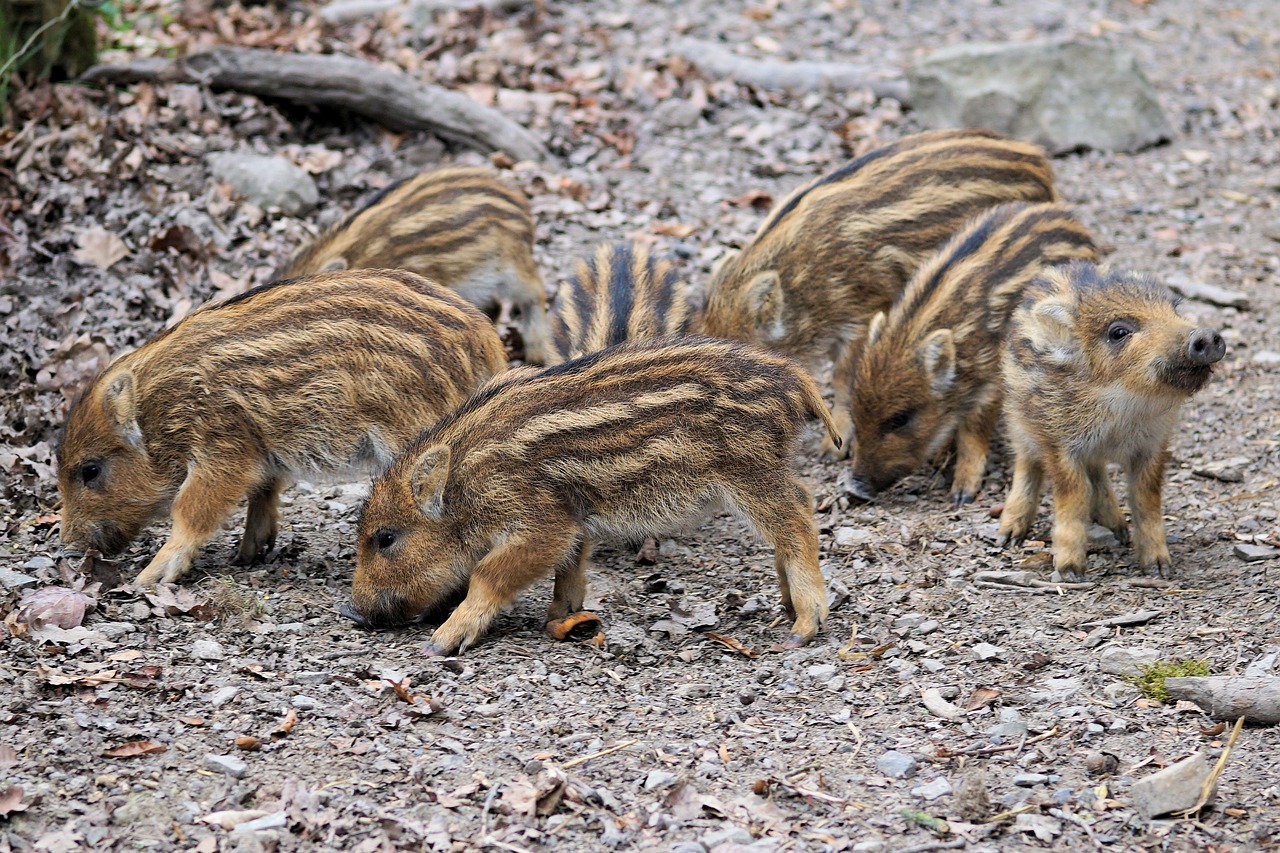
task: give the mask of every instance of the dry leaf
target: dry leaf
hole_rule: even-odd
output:
[[[96,598],[79,591],[57,586],[41,588],[25,594],[19,603],[18,620],[28,625],[33,629],[38,629],[48,626],[64,629],[71,629],[80,626],[87,610],[96,606]]]
[[[270,736],[274,740],[278,740],[286,736],[293,730],[298,718],[297,709],[289,709],[280,723]]]
[[[1001,693],[998,689],[987,687],[979,687],[974,690],[967,701],[964,706],[966,711],[974,711],[980,709],[989,705],[1000,697]]]
[[[77,240],[78,247],[73,256],[75,260],[82,264],[96,266],[102,270],[106,270],[129,254],[129,250],[121,238],[99,226],[95,226],[81,232]]]
[[[16,751],[13,747],[6,744],[0,744],[0,769],[6,769],[17,764],[18,760]]]
[[[61,391],[68,400],[77,396],[82,385],[96,376],[110,364],[111,353],[102,337],[85,333],[78,335],[72,334],[63,339],[54,350],[49,353],[41,364],[36,377],[36,384],[40,389]]]
[[[22,787],[17,785],[10,785],[0,792],[0,816],[6,816],[15,812],[25,811],[29,805],[22,802],[24,792]]]
[[[562,619],[554,620],[546,624],[545,629],[546,633],[557,641],[563,641],[577,628],[584,625],[598,629],[601,623],[600,617],[594,613],[583,611],[572,614]]]
[[[154,592],[147,593],[146,597],[153,606],[153,613],[158,616],[189,615],[202,621],[208,621],[216,617],[216,612],[209,600],[200,598],[188,588],[169,584],[160,584]]]
[[[731,637],[712,632],[705,632],[704,636],[721,644],[727,648],[748,658],[753,658],[757,657],[757,653],[736,639]]]
[[[727,205],[739,207],[749,207],[760,210],[768,209],[773,203],[773,196],[764,190],[755,189],[727,200]]]
[[[125,743],[101,753],[103,757],[118,758],[127,758],[160,753],[167,751],[167,746],[146,740],[140,740]]]
[[[249,736],[241,736],[236,738],[234,742],[236,747],[242,750],[249,751],[255,751],[259,749],[261,745],[260,741],[257,737]]]
[[[651,228],[652,232],[659,235],[670,236],[678,238],[685,238],[690,236],[697,230],[695,226],[676,222],[662,221],[658,221],[653,223]]]

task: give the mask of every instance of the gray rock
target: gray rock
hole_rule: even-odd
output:
[[[1251,306],[1250,297],[1246,294],[1210,284],[1196,281],[1180,273],[1173,273],[1163,278],[1168,287],[1184,297],[1224,307],[1230,307],[1248,311]]]
[[[38,582],[37,578],[14,571],[10,569],[0,567],[0,585],[7,589],[16,589],[26,585]]]
[[[226,686],[218,690],[211,694],[208,700],[210,705],[214,708],[219,708],[233,700],[239,692],[240,688],[233,686]]]
[[[875,535],[873,531],[864,528],[840,527],[834,532],[834,540],[837,547],[845,549],[852,548],[872,541]]]
[[[218,152],[208,155],[207,159],[211,172],[217,180],[230,184],[235,191],[260,207],[275,207],[292,216],[302,215],[314,208],[319,200],[319,194],[311,175],[284,157],[237,152]]]
[[[1245,473],[1252,465],[1252,460],[1246,457],[1233,457],[1226,459],[1213,461],[1192,469],[1192,475],[1232,483],[1242,482],[1245,478]]]
[[[936,620],[927,620],[914,628],[912,633],[918,636],[925,636],[935,632],[941,628],[940,622]]]
[[[207,769],[220,772],[237,779],[244,778],[248,773],[248,768],[244,761],[232,755],[225,755],[209,754],[205,756],[204,764]]]
[[[221,644],[213,640],[205,639],[201,639],[192,642],[191,652],[193,657],[200,660],[214,661],[223,660],[226,656],[225,650]]]
[[[39,555],[31,558],[21,566],[22,568],[36,571],[55,568],[56,564],[52,558],[43,555]]]
[[[668,771],[655,769],[649,772],[645,780],[644,785],[644,790],[653,790],[668,786],[678,778],[676,774]]]
[[[752,843],[756,840],[747,830],[734,826],[730,826],[703,836],[700,840],[703,846],[710,849],[726,844],[734,844],[747,845]]]
[[[893,628],[906,629],[912,629],[917,627],[927,621],[927,617],[923,614],[917,612],[913,612],[902,615],[896,618],[893,623]]]
[[[881,755],[877,760],[876,765],[879,772],[886,776],[899,779],[908,778],[914,775],[918,767],[918,763],[915,758],[907,754],[894,750],[890,750]]]
[[[806,670],[807,675],[817,681],[828,681],[836,676],[838,669],[834,664],[816,664],[808,667]]]
[[[293,707],[303,710],[312,710],[320,706],[320,700],[303,694],[299,694],[292,697],[290,701]]]
[[[918,786],[911,790],[912,794],[929,801],[935,800],[952,792],[952,786],[946,777],[939,777],[929,782]]]
[[[1263,350],[1254,352],[1250,359],[1250,362],[1261,365],[1280,365],[1280,352]]]
[[[988,730],[988,734],[993,738],[999,738],[1001,742],[1007,743],[1019,741],[1028,734],[1028,727],[1025,721],[1005,721]]]
[[[701,843],[697,842],[686,841],[674,844],[671,848],[671,853],[707,853],[707,847]]]
[[[1135,782],[1129,789],[1134,808],[1142,817],[1149,819],[1172,812],[1188,809],[1195,805],[1199,798],[1203,784],[1211,773],[1210,765],[1201,751],[1186,759]],[[1216,782],[1209,800],[1213,800],[1216,789]]]
[[[670,129],[691,127],[696,124],[701,116],[702,110],[697,104],[685,99],[673,97],[665,100],[658,104],[652,112],[653,119],[662,126]]]
[[[1015,786],[1022,787],[1033,787],[1037,785],[1043,784],[1049,780],[1049,776],[1045,774],[1039,773],[1028,772],[1016,774],[1012,781]]]
[[[1141,674],[1143,670],[1160,660],[1161,654],[1157,649],[1110,646],[1101,651],[1099,667],[1102,672],[1120,676],[1136,676]]]
[[[1109,548],[1114,547],[1119,544],[1116,536],[1110,529],[1098,524],[1090,524],[1087,532],[1088,540],[1088,546],[1092,548]]]
[[[1097,41],[1045,41],[1014,44],[970,43],[943,48],[922,59],[909,73],[910,99],[922,123],[930,127],[980,127],[1036,141],[1058,154],[1084,147],[1104,150],[1135,151],[1171,138],[1173,130],[1132,53]]]
[[[971,651],[975,659],[980,661],[995,660],[1003,660],[1005,655],[1004,651],[998,647],[988,643],[983,642],[972,645]]]
[[[1236,557],[1246,562],[1252,562],[1273,559],[1280,557],[1280,549],[1272,547],[1241,543],[1234,546],[1233,551]]]
[[[878,840],[871,840],[856,843],[851,849],[856,853],[879,853],[887,848],[886,842]]]

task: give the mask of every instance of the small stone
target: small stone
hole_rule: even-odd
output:
[[[1101,525],[1095,523],[1090,525],[1088,529],[1088,545],[1092,548],[1111,548],[1116,546],[1120,543],[1113,531]]]
[[[1149,819],[1162,815],[1191,808],[1198,802],[1203,784],[1211,773],[1210,765],[1201,751],[1186,759],[1135,782],[1129,790],[1134,809],[1143,817]],[[1208,801],[1212,802],[1217,787],[1215,782]]]
[[[912,633],[918,636],[925,636],[935,632],[941,628],[941,624],[936,620],[929,620],[920,624],[913,629]]]
[[[7,589],[16,589],[29,584],[37,583],[39,579],[7,568],[0,567],[0,585]]]
[[[1104,673],[1120,676],[1137,676],[1161,659],[1161,653],[1156,649],[1113,646],[1102,649],[1100,657],[1099,668]]]
[[[1028,725],[1022,721],[1006,721],[993,727],[987,732],[992,739],[998,739],[1002,743],[1009,743],[1019,741],[1028,734]]]
[[[1049,778],[1046,774],[1029,772],[1016,774],[1012,781],[1015,786],[1022,787],[1033,787],[1047,782]]]
[[[217,152],[207,156],[208,167],[217,180],[230,184],[235,191],[260,207],[276,207],[293,216],[300,216],[315,207],[319,200],[319,194],[314,181],[308,173],[286,158],[272,155],[261,155],[243,152]]]
[[[1246,472],[1252,465],[1252,460],[1246,457],[1232,457],[1227,459],[1213,461],[1192,469],[1193,475],[1205,478],[1231,483],[1244,482]]]
[[[1280,549],[1271,547],[1241,543],[1235,545],[1233,549],[1235,556],[1246,562],[1253,562],[1274,559],[1280,556]]]
[[[42,555],[38,555],[31,558],[22,565],[22,568],[37,571],[51,569],[55,567],[56,563],[52,558]]]
[[[644,790],[653,790],[665,787],[671,784],[678,778],[676,774],[668,771],[655,769],[649,772],[645,780],[644,785]]]
[[[982,642],[972,645],[971,651],[975,659],[980,661],[997,660],[1003,660],[1006,652],[998,647],[988,643]]]
[[[205,756],[204,765],[208,769],[220,772],[237,779],[244,778],[248,772],[248,768],[245,762],[231,755],[209,754]]]
[[[321,704],[320,700],[306,695],[299,694],[292,697],[290,701],[293,707],[303,710],[311,710],[316,708]]]
[[[210,705],[214,708],[219,708],[233,700],[239,692],[241,688],[234,686],[226,686],[215,691],[208,699]]]
[[[725,844],[748,845],[753,843],[756,839],[746,830],[739,827],[730,826],[708,834],[699,839],[704,847],[710,850]]]
[[[931,801],[952,793],[953,788],[950,783],[946,778],[941,776],[929,782],[911,789],[911,793],[926,800]]]
[[[929,658],[924,658],[919,661],[921,666],[930,673],[936,673],[941,671],[946,668],[942,662]]]
[[[901,779],[908,778],[914,775],[918,767],[918,763],[915,758],[907,754],[894,750],[890,750],[881,755],[876,761],[876,765],[879,772],[888,777]]]
[[[294,674],[293,679],[296,683],[312,685],[328,683],[332,678],[331,673],[320,671],[312,671],[308,672],[299,672]]]
[[[894,621],[892,626],[896,629],[912,629],[917,627],[927,621],[927,617],[923,614],[916,612],[911,612],[898,617]]]
[[[700,842],[685,841],[674,844],[671,848],[671,853],[707,853],[708,848]]]
[[[215,661],[222,660],[226,657],[226,653],[222,645],[214,640],[204,639],[193,641],[191,649],[192,656],[197,659],[202,660]]]
[[[1091,751],[1086,756],[1085,763],[1087,772],[1091,775],[1097,776],[1111,774],[1119,767],[1119,758],[1111,753],[1099,751]]]
[[[707,683],[687,683],[681,685],[676,688],[676,696],[683,698],[701,698],[710,695],[712,691],[712,685]]]
[[[1263,350],[1254,352],[1250,359],[1255,364],[1270,366],[1273,365],[1280,365],[1280,352]]]
[[[650,113],[655,121],[666,128],[686,128],[695,125],[701,116],[703,110],[696,104],[686,99],[673,97],[665,99]]]
[[[808,667],[806,671],[807,675],[815,680],[825,682],[835,677],[838,671],[838,667],[832,664],[817,664]]]
[[[875,537],[874,532],[868,529],[848,527],[839,527],[834,534],[834,540],[837,547],[844,549],[849,549],[872,541]]]
[[[878,840],[871,840],[857,843],[850,849],[855,853],[880,853],[885,850],[887,846],[885,842]]]

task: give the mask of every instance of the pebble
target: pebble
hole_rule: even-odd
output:
[[[645,780],[644,785],[644,790],[653,790],[667,786],[674,782],[677,778],[676,774],[668,771],[655,769],[649,772]]]
[[[328,683],[332,678],[331,674],[327,672],[317,671],[311,672],[301,672],[294,674],[293,679],[297,684],[307,684],[311,685]]]
[[[1049,776],[1045,774],[1027,772],[1029,773],[1020,773],[1014,776],[1012,781],[1015,786],[1024,787],[1031,787],[1045,783],[1049,780]]]
[[[1130,796],[1135,810],[1143,817],[1149,819],[1168,813],[1187,809],[1195,805],[1200,795],[1202,786],[1212,771],[1202,751],[1188,758],[1135,782],[1130,788]],[[1216,793],[1216,784],[1212,787]],[[1212,793],[1208,801],[1213,800]]]
[[[907,754],[894,750],[889,750],[879,757],[876,762],[877,769],[884,775],[893,778],[903,779],[914,775],[918,767],[918,763],[915,758]]]
[[[988,735],[994,739],[998,738],[1002,743],[1015,742],[1026,736],[1028,732],[1028,725],[1023,721],[1005,721],[988,730]]]
[[[698,842],[686,842],[675,843],[671,848],[671,853],[706,853],[708,848],[703,844]]]
[[[750,845],[756,840],[746,829],[731,826],[703,836],[700,840],[702,845],[709,850],[724,844]]]
[[[994,645],[985,642],[974,644],[971,649],[975,659],[980,661],[997,660],[1003,660],[1005,655],[1005,651]]]
[[[208,167],[217,180],[230,184],[235,191],[260,207],[277,207],[292,216],[300,216],[315,207],[319,200],[319,193],[314,181],[308,173],[286,158],[273,155],[261,155],[244,152],[217,152],[207,156]]]
[[[832,664],[818,664],[807,667],[806,674],[815,680],[825,682],[835,677],[838,672],[838,667]]]
[[[1253,562],[1272,559],[1280,557],[1280,549],[1272,547],[1241,543],[1234,546],[1233,551],[1236,557],[1246,562]]]
[[[837,547],[844,548],[851,548],[872,541],[875,537],[874,532],[866,528],[839,527],[834,534],[834,540]]]
[[[21,568],[39,571],[43,569],[51,569],[55,567],[56,563],[52,558],[42,555],[38,555],[29,559]]]
[[[320,705],[320,700],[301,694],[291,697],[291,704],[296,708],[303,710],[310,710],[314,709]]]
[[[920,624],[914,628],[913,633],[918,636],[924,636],[936,632],[941,628],[941,624],[936,620],[929,620]]]
[[[1280,352],[1262,350],[1254,352],[1250,359],[1254,364],[1267,365],[1280,365]]]
[[[245,762],[231,755],[209,754],[205,756],[204,764],[207,769],[218,771],[237,779],[244,778],[248,773],[248,768]]]
[[[192,655],[196,659],[212,661],[222,660],[226,657],[226,653],[222,645],[214,640],[205,639],[201,639],[193,642],[191,649]]]
[[[930,673],[936,673],[946,668],[942,662],[929,658],[920,659],[920,665]]]
[[[1088,545],[1093,548],[1112,548],[1119,544],[1118,539],[1114,533],[1109,529],[1101,525],[1095,523],[1090,525],[1088,532]]]
[[[1069,788],[1056,790],[1051,796],[1051,798],[1056,804],[1063,805],[1069,802],[1074,797],[1074,791]]]
[[[27,575],[5,568],[0,568],[0,585],[7,589],[16,589],[22,586],[38,582],[37,578]]]
[[[893,628],[899,628],[912,629],[926,623],[927,617],[923,614],[916,612],[905,614],[896,618],[893,623]]]
[[[233,700],[240,691],[240,687],[228,686],[219,689],[209,696],[209,704],[214,708],[219,708]]]
[[[951,793],[953,789],[946,777],[939,777],[929,782],[911,789],[911,793],[924,799],[931,801]]]
[[[855,853],[880,853],[885,850],[887,846],[885,842],[878,840],[873,840],[856,843],[851,849]]]
[[[1099,668],[1104,673],[1121,676],[1138,676],[1146,669],[1160,660],[1161,654],[1157,649],[1117,646],[1110,646],[1102,650],[1100,657]]]

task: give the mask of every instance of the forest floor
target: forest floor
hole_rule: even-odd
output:
[[[588,605],[603,616],[603,641],[554,642],[540,631],[550,584],[536,585],[462,658],[431,660],[419,651],[431,626],[366,633],[337,615],[349,588],[361,486],[298,486],[286,493],[279,546],[261,566],[231,567],[236,530],[227,527],[180,585],[144,595],[127,586],[167,532],[158,527],[89,579],[96,604],[81,627],[62,634],[24,630],[17,603],[34,589],[78,582],[58,553],[53,448],[68,396],[114,352],[140,343],[206,299],[264,282],[292,249],[390,180],[434,163],[487,161],[426,134],[394,134],[354,118],[172,83],[100,90],[65,84],[19,95],[12,127],[0,131],[0,526],[0,634],[0,851],[127,850],[684,850],[1245,850],[1280,845],[1280,729],[1246,726],[1221,777],[1216,802],[1193,819],[1141,819],[1127,796],[1134,781],[1201,749],[1215,759],[1227,735],[1196,708],[1150,700],[1099,663],[1110,646],[1153,648],[1162,659],[1204,659],[1213,673],[1238,673],[1277,644],[1277,560],[1244,562],[1236,546],[1277,542],[1280,460],[1280,332],[1280,5],[1271,1],[998,2],[549,2],[511,11],[442,12],[426,27],[396,26],[394,17],[323,27],[307,2],[244,7],[149,0],[132,10],[113,59],[227,43],[333,50],[374,58],[492,102],[546,140],[556,160],[507,172],[530,194],[538,221],[538,257],[550,285],[599,240],[649,239],[701,287],[718,257],[749,237],[773,199],[873,146],[921,129],[909,110],[860,90],[788,96],[709,79],[671,56],[673,34],[730,41],[752,57],[850,60],[900,71],[925,52],[962,40],[1016,41],[1048,36],[1100,38],[1135,51],[1177,133],[1172,143],[1135,154],[1079,153],[1054,159],[1060,189],[1121,265],[1218,284],[1249,294],[1248,311],[1188,301],[1184,313],[1223,331],[1229,349],[1211,384],[1186,405],[1164,496],[1177,581],[1151,582],[1123,546],[1094,552],[1086,589],[988,588],[977,572],[1027,570],[1046,578],[1049,501],[1027,545],[1002,551],[993,532],[1011,466],[1001,446],[975,504],[951,508],[945,472],[921,472],[869,505],[852,504],[837,483],[843,467],[806,451],[801,471],[817,495],[823,562],[837,606],[813,645],[783,652],[771,553],[728,516],[665,544],[655,564],[639,565],[625,542],[600,550]],[[315,175],[322,206],[303,219],[244,203],[211,178],[204,155],[221,150],[283,153]],[[935,716],[921,697],[950,697],[958,713]],[[1195,473],[1225,462],[1226,480]]]

